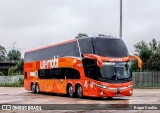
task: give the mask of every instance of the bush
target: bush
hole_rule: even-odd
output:
[[[10,67],[8,71],[8,75],[14,75],[16,72],[16,68],[14,67]]]
[[[24,85],[24,79],[19,79],[19,83],[18,81],[19,84],[19,87]]]
[[[12,75],[23,74],[23,64],[24,62],[22,58],[21,61],[20,59],[14,67],[10,67],[8,71],[8,75]]]
[[[0,76],[3,76],[4,74],[4,73],[0,71]]]

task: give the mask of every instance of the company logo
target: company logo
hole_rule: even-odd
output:
[[[57,68],[58,66],[58,59],[55,59],[55,56],[54,59],[46,60],[44,60],[40,61],[40,69],[46,69],[53,68]]]
[[[122,61],[122,58],[111,58],[110,61]]]

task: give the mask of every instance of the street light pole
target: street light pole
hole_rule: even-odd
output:
[[[119,37],[122,38],[122,0],[120,0],[120,24],[119,33]]]
[[[13,49],[14,51],[14,47],[16,43],[17,42],[13,42]]]

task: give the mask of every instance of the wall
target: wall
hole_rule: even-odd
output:
[[[24,78],[24,76],[22,75],[13,75],[11,76],[0,76],[0,84],[10,84],[19,83],[20,78],[22,81]]]

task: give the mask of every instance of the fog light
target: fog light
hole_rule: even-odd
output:
[[[132,92],[134,91],[130,90],[129,93],[132,94]]]
[[[90,87],[93,88],[93,83],[92,84],[91,82]]]

